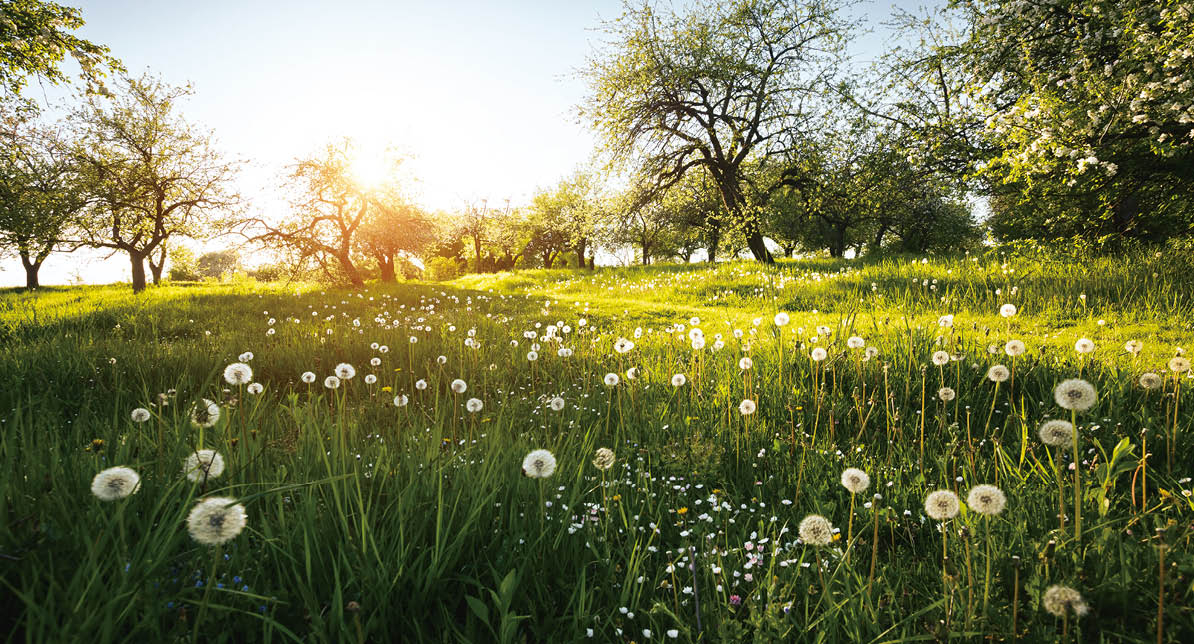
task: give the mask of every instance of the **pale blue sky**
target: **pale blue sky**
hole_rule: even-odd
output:
[[[551,184],[585,161],[595,145],[590,131],[576,120],[575,107],[584,97],[584,83],[574,75],[599,39],[599,20],[619,16],[622,2],[438,2],[209,0],[200,2],[133,0],[77,1],[87,23],[79,35],[108,46],[133,74],[148,70],[175,84],[193,82],[196,95],[181,106],[188,121],[215,131],[222,150],[252,162],[243,175],[242,188],[264,212],[278,212],[283,203],[276,191],[277,179],[285,164],[335,138],[349,136],[379,148],[392,143],[412,155],[411,171],[421,179],[415,191],[427,206],[449,209],[476,198],[525,200],[538,187]],[[79,266],[93,282],[127,279],[128,268],[122,257],[104,262],[81,254],[51,257],[43,270],[43,284],[65,283]],[[924,3],[871,0],[852,9],[879,30],[858,40],[853,49],[857,63],[872,58],[885,47],[885,33],[879,26],[896,5],[912,9]],[[0,284],[18,284],[24,279],[18,264],[0,261]],[[62,92],[50,87],[46,95],[55,100]]]

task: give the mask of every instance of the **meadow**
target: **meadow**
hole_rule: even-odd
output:
[[[1194,257],[1171,247],[1112,258],[997,252],[954,258],[800,259],[769,267],[748,262],[574,271],[527,271],[341,290],[305,284],[195,284],[162,286],[134,296],[125,285],[0,293],[0,623],[8,641],[445,641],[796,641],[819,642],[1000,641],[1188,642],[1194,639],[1194,501],[1191,497],[1194,407],[1186,350],[1194,348]],[[115,483],[96,475],[118,465],[136,471]]]

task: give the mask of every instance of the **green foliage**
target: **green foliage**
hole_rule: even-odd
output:
[[[197,281],[202,278],[195,253],[186,246],[175,246],[168,251],[170,266],[168,276],[171,281]]]
[[[436,256],[426,260],[423,275],[426,279],[434,281],[441,281],[454,279],[463,273],[460,265],[457,261],[450,258]]]
[[[65,81],[66,77],[58,66],[68,54],[80,65],[83,79],[91,91],[106,91],[102,81],[105,68],[121,70],[120,63],[109,55],[109,48],[78,37],[70,32],[82,27],[84,22],[78,9],[40,0],[8,0],[0,5],[0,83],[7,95],[19,94],[31,76],[54,83]]]

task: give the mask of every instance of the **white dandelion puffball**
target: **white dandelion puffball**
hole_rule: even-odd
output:
[[[1075,351],[1081,354],[1091,353],[1095,348],[1094,342],[1087,338],[1081,338],[1074,344]]]
[[[249,362],[253,360],[254,356],[253,352],[243,352],[238,358],[239,361],[244,362]]]
[[[927,515],[936,520],[943,521],[954,517],[959,513],[960,507],[960,503],[959,499],[955,493],[949,490],[936,490],[927,496],[925,502],[925,511]]]
[[[551,399],[549,403],[550,408],[554,411],[560,411],[564,409],[565,405],[565,401],[562,397],[558,397],[558,396]]]
[[[427,390],[428,384],[425,379],[420,379],[415,382],[415,388],[420,391]]]
[[[603,447],[596,450],[594,458],[592,462],[595,467],[600,470],[605,471],[611,468],[615,461],[615,456],[613,450]]]
[[[1010,376],[1010,371],[1006,366],[997,364],[990,367],[987,373],[987,377],[990,381],[998,383],[1005,382]]]
[[[1075,430],[1073,424],[1064,420],[1056,419],[1047,421],[1040,426],[1038,433],[1040,440],[1045,444],[1049,446],[1062,446],[1067,445],[1072,441]]]
[[[1155,373],[1151,372],[1147,372],[1140,375],[1139,382],[1140,386],[1150,390],[1159,388],[1163,383],[1162,377]]]
[[[607,373],[603,380],[605,385],[611,387],[618,385],[619,381],[618,375],[614,373]]]
[[[1026,347],[1025,343],[1019,340],[1010,340],[1005,345],[1004,350],[1007,355],[1013,357],[1021,355],[1026,351]]]
[[[220,417],[220,407],[214,401],[204,398],[194,404],[190,416],[192,424],[197,427],[206,428],[214,426]]]
[[[853,336],[847,339],[847,347],[853,349],[859,349],[863,348],[865,344],[865,340],[858,336]]]
[[[100,501],[112,501],[125,498],[137,492],[140,486],[140,478],[137,472],[127,467],[111,467],[100,472],[92,479],[91,491]]]
[[[337,389],[341,385],[341,381],[339,377],[332,375],[334,376],[328,376],[324,379],[323,383],[325,388],[330,389]]]
[[[937,394],[939,399],[944,402],[950,402],[956,398],[956,391],[949,387],[943,387],[938,390]]]
[[[1056,617],[1065,617],[1070,611],[1078,618],[1088,613],[1088,607],[1080,593],[1069,586],[1061,585],[1053,585],[1046,590],[1042,598],[1042,605],[1045,610]]]
[[[950,314],[940,316],[937,323],[940,327],[947,328],[951,328],[954,323],[954,315]]]
[[[187,516],[187,526],[192,539],[203,545],[221,545],[233,539],[241,533],[247,522],[247,514],[243,505],[236,503],[236,499],[224,497],[209,497],[196,504]]]
[[[529,351],[526,356],[527,360],[532,362],[537,361],[539,356],[537,352],[533,351]]]
[[[466,403],[466,410],[471,413],[476,413],[482,410],[483,406],[483,402],[479,399],[475,398],[470,398]]]
[[[522,466],[522,471],[524,475],[530,478],[548,478],[554,473],[556,466],[556,458],[547,450],[543,449],[539,449],[531,452],[525,457]]]
[[[364,379],[365,384],[375,384],[377,381],[377,376],[373,374],[367,374]]]
[[[827,350],[821,347],[817,347],[812,350],[810,355],[813,360],[818,362],[822,361],[826,359],[828,355]]]
[[[415,344],[419,341],[418,340],[417,336],[410,336],[409,341],[410,344]]]
[[[755,401],[748,399],[744,399],[739,406],[739,412],[744,416],[754,414],[757,408]]]
[[[1130,340],[1124,344],[1125,351],[1137,356],[1142,350],[1143,346],[1142,342],[1137,340]]]
[[[441,366],[446,365],[446,364],[448,360],[446,356],[442,355],[439,355],[436,360],[437,364]]]
[[[1006,506],[1006,497],[1003,491],[994,485],[981,484],[973,487],[967,495],[966,504],[972,510],[984,515],[996,515],[1002,512]]]
[[[801,521],[798,527],[798,533],[801,539],[805,544],[813,546],[824,546],[831,543],[833,538],[833,528],[828,519],[820,515],[810,514]]]
[[[262,384],[254,382],[248,385],[246,389],[247,393],[253,395],[257,395],[262,393],[264,388]]]
[[[627,370],[625,375],[627,380],[633,380],[637,379],[639,371],[637,367],[632,367]],[[613,384],[617,384],[616,382]]]
[[[742,357],[739,361],[738,365],[740,369],[745,370],[750,370],[753,366],[753,362],[751,358],[747,357]]]
[[[343,380],[349,380],[355,376],[356,372],[354,367],[347,363],[340,363],[335,368],[334,372],[337,377]]]
[[[818,325],[816,328],[818,335],[828,336],[832,331],[829,326],[822,325]]]
[[[774,317],[774,324],[779,327],[782,327],[786,325],[790,322],[790,317],[787,313],[783,312],[778,312]]]
[[[863,470],[855,468],[848,468],[842,472],[841,479],[841,484],[853,495],[866,490],[870,484],[870,478]]]
[[[451,384],[450,387],[453,392],[457,394],[464,394],[467,390],[467,385],[465,381],[461,379],[454,379]]]
[[[381,359],[377,357],[373,357],[370,361],[370,365],[375,367],[380,366],[381,362]]]
[[[183,472],[187,479],[193,482],[205,483],[207,479],[220,477],[225,468],[224,460],[221,454],[212,449],[202,449],[191,454],[184,460]]]
[[[873,359],[880,354],[878,347],[871,346],[866,348],[865,353],[867,359]]]
[[[1054,391],[1054,398],[1058,405],[1066,409],[1078,411],[1084,411],[1092,407],[1097,401],[1097,394],[1092,384],[1082,379],[1067,379],[1058,384]]]
[[[1017,310],[1016,306],[1012,304],[1008,303],[1001,306],[999,311],[1001,316],[1007,318],[1014,316],[1016,314]]]
[[[673,375],[670,382],[673,387],[680,387],[686,384],[686,376],[680,373]]]
[[[943,366],[949,363],[950,357],[947,351],[939,350],[932,354],[932,363],[937,366]]]
[[[619,338],[614,345],[614,351],[620,354],[624,354],[632,350],[635,346],[633,342],[625,338]]]
[[[301,381],[307,384],[311,384],[315,382],[317,378],[316,374],[312,372],[308,371],[301,374]]]
[[[132,421],[139,423],[148,421],[151,417],[151,413],[147,409],[138,407],[131,411],[131,417]]]
[[[403,407],[409,404],[409,397],[403,394],[400,394],[394,397],[393,402],[396,407]]]
[[[705,348],[706,342],[702,336],[697,338],[691,341],[691,346],[694,351],[699,351]]]
[[[1181,356],[1175,356],[1168,361],[1167,365],[1170,370],[1175,373],[1183,373],[1189,371],[1191,366],[1190,360]]]

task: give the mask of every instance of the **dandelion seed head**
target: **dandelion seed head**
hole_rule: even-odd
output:
[[[948,402],[954,400],[956,397],[956,391],[949,387],[942,387],[937,391],[938,398],[944,402]]]
[[[1059,584],[1048,587],[1042,597],[1042,605],[1045,610],[1056,617],[1063,617],[1072,612],[1074,616],[1080,617],[1088,613],[1088,607],[1080,593],[1071,587]]]
[[[1075,430],[1074,426],[1068,421],[1057,419],[1044,422],[1037,431],[1042,443],[1049,446],[1062,446],[1067,445],[1072,441]]]
[[[866,490],[870,484],[870,478],[863,470],[856,468],[847,468],[842,472],[841,479],[841,484],[852,494],[856,494]]]
[[[343,380],[350,380],[355,376],[356,372],[355,368],[351,364],[345,363],[339,363],[334,370],[334,374],[339,378]]]
[[[610,448],[603,447],[596,450],[592,463],[598,470],[605,471],[612,467],[615,461],[615,454]]]
[[[548,478],[554,473],[556,466],[556,460],[549,450],[539,449],[531,452],[525,457],[522,466],[522,471],[524,475],[530,478]]]
[[[1010,371],[1006,366],[997,364],[990,367],[987,373],[987,377],[991,382],[1001,383],[1007,381],[1010,376]]]
[[[830,544],[833,538],[833,528],[828,519],[820,515],[810,514],[801,521],[798,527],[798,533],[801,539],[805,544],[813,546],[824,546]]]
[[[451,382],[450,388],[453,392],[457,394],[464,394],[467,390],[467,384],[464,380],[460,379],[456,379]]]
[[[466,403],[466,410],[471,413],[476,413],[482,410],[483,406],[483,402],[479,399],[475,398],[470,398]]]
[[[323,382],[325,388],[332,390],[339,388],[341,384],[341,381],[339,377],[332,375],[326,377]]]
[[[301,374],[301,380],[303,383],[310,384],[314,383],[316,381],[317,377],[315,373],[308,371]]]
[[[220,545],[231,540],[241,533],[247,523],[247,514],[243,505],[236,503],[236,499],[223,497],[209,497],[197,503],[187,516],[188,531],[194,540],[203,545]]]
[[[236,362],[226,366],[223,373],[223,377],[228,384],[236,386],[247,384],[252,381],[253,376],[251,367],[243,362]]]
[[[932,354],[931,361],[936,366],[943,366],[949,363],[950,359],[949,353],[943,350],[938,350]]]
[[[744,399],[739,406],[739,412],[744,416],[754,414],[757,408],[755,401],[748,399]]]
[[[183,472],[187,479],[193,482],[205,483],[208,479],[220,477],[226,467],[222,455],[212,449],[202,449],[191,454],[184,461]]]
[[[141,423],[148,421],[151,417],[151,413],[145,408],[138,407],[133,410],[130,415],[133,422]]]
[[[1153,372],[1145,372],[1140,376],[1139,381],[1140,386],[1149,390],[1156,389],[1162,386],[1163,380],[1161,376]]]
[[[220,417],[220,408],[214,401],[204,398],[194,404],[191,411],[190,420],[195,427],[206,428],[214,426],[218,421]]]
[[[102,501],[112,501],[125,498],[137,492],[140,487],[140,478],[137,472],[130,468],[121,466],[106,469],[96,474],[92,481],[91,488],[93,495]]]
[[[971,510],[986,515],[996,515],[1002,512],[1006,506],[1006,497],[1002,490],[993,485],[981,484],[973,487],[968,493],[966,503]]]
[[[925,502],[925,513],[932,518],[938,521],[943,521],[955,517],[958,513],[960,509],[960,503],[959,499],[955,493],[949,490],[936,490],[927,496]]]
[[[1058,384],[1054,391],[1054,398],[1058,405],[1066,409],[1078,411],[1084,411],[1092,407],[1097,401],[1097,394],[1092,384],[1082,379],[1067,379]]]

